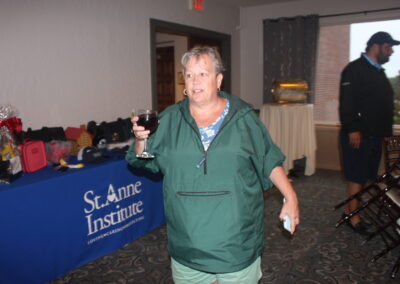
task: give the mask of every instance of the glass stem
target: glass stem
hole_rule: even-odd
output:
[[[147,153],[147,138],[145,138],[144,141],[144,148],[143,153]]]

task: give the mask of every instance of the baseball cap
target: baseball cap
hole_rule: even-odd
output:
[[[93,146],[87,146],[85,147],[84,147],[78,152],[77,159],[85,163],[100,163],[104,161],[104,158],[103,158],[100,150]]]
[[[385,43],[387,43],[393,45],[399,45],[400,43],[400,41],[394,40],[389,33],[381,31],[372,35],[368,41],[367,44],[368,47],[374,45],[372,44],[377,44],[381,45]]]

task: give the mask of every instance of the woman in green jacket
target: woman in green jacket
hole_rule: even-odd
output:
[[[245,284],[257,283],[261,277],[260,257],[263,251],[264,239],[264,208],[263,191],[275,184],[286,199],[279,216],[282,221],[286,216],[291,220],[290,232],[293,234],[299,222],[299,210],[297,196],[281,166],[284,156],[272,141],[265,127],[248,104],[236,97],[220,91],[224,67],[217,51],[209,47],[196,47],[183,55],[182,64],[186,88],[184,92],[186,98],[162,112],[157,131],[149,137],[149,131],[136,124],[138,116],[132,118],[135,140],[127,155],[127,160],[132,166],[162,173],[164,177],[163,195],[168,236],[168,250],[171,257],[172,272],[175,284],[186,283],[222,284],[226,283]],[[136,155],[143,152],[144,142],[148,137],[148,149],[156,157],[150,160],[137,158]]]

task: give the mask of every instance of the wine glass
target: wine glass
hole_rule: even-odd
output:
[[[133,116],[138,116],[139,118],[137,122],[136,122],[138,126],[143,126],[145,129],[150,131],[150,135],[155,131],[158,125],[158,115],[157,111],[148,109],[141,109],[137,110],[133,110],[132,113]],[[145,138],[144,141],[144,149],[142,153],[136,155],[137,158],[146,159],[153,159],[155,156],[147,151],[147,138]]]

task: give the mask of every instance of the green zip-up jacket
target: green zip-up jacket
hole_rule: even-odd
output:
[[[213,273],[227,273],[241,270],[250,265],[263,252],[264,238],[264,203],[262,191],[272,186],[269,176],[273,168],[282,164],[284,156],[272,141],[266,129],[253,110],[248,104],[236,97],[220,91],[220,95],[230,101],[230,109],[218,132],[207,151],[204,150],[198,128],[189,111],[189,103],[187,98],[165,110],[160,116],[160,123],[157,130],[148,140],[148,150],[157,157],[152,160],[140,160],[135,157],[133,144],[127,155],[127,160],[132,166],[163,174],[163,194],[168,237],[168,249],[171,257],[180,263],[193,269]]]

